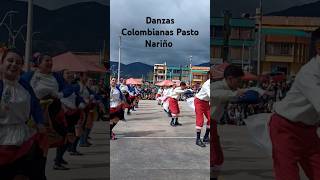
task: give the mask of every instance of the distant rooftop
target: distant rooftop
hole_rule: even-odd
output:
[[[255,26],[255,20],[239,18],[231,18],[230,21],[230,25],[233,27],[243,27],[254,28]],[[210,23],[211,25],[218,26],[224,26],[224,18],[222,17],[213,17],[212,19],[211,17]]]

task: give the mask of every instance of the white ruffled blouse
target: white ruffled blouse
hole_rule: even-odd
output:
[[[26,124],[26,122],[30,116],[30,111],[31,97],[28,91],[21,86],[17,81],[12,82],[12,81],[3,80],[3,91],[1,95],[0,110],[0,145],[15,145],[19,146],[25,141],[30,138],[33,132]]]

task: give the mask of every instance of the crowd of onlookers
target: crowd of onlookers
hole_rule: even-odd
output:
[[[286,80],[275,82],[277,81],[275,81],[271,80],[262,82],[258,85],[251,81],[244,84],[243,88],[248,88],[256,86],[262,89],[266,92],[269,92],[260,96],[260,100],[259,103],[255,104],[247,104],[229,103],[227,107],[225,107],[226,109],[224,116],[220,122],[218,123],[222,124],[226,124],[245,125],[243,119],[246,119],[248,116],[261,113],[271,113],[273,109],[273,104],[278,101],[282,100],[286,95],[292,84],[292,81],[284,81]]]
[[[225,113],[223,117],[219,122],[221,124],[226,124],[245,125],[243,119],[246,119],[248,116],[261,113],[271,113],[272,111],[274,102],[282,100],[286,95],[292,84],[293,80],[289,81],[283,80],[279,81],[267,80],[268,81],[263,81],[257,84],[259,82],[248,81],[243,83],[243,88],[257,87],[267,92],[269,92],[260,96],[260,100],[258,104],[247,104],[229,103],[226,109]],[[136,87],[140,91],[141,99],[146,100],[155,100],[159,88],[152,83],[145,82],[143,85]],[[194,94],[198,92],[201,86],[199,85],[195,85],[190,88]],[[187,98],[182,95],[181,100],[185,100]]]
[[[146,82],[146,83],[139,88],[140,89],[141,99],[146,100],[155,100],[156,98],[156,96],[158,89],[156,86],[151,83]]]

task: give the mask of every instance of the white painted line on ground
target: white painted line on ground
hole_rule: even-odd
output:
[[[119,134],[117,137],[123,139],[195,139],[195,137],[123,137],[125,136],[121,137]]]

